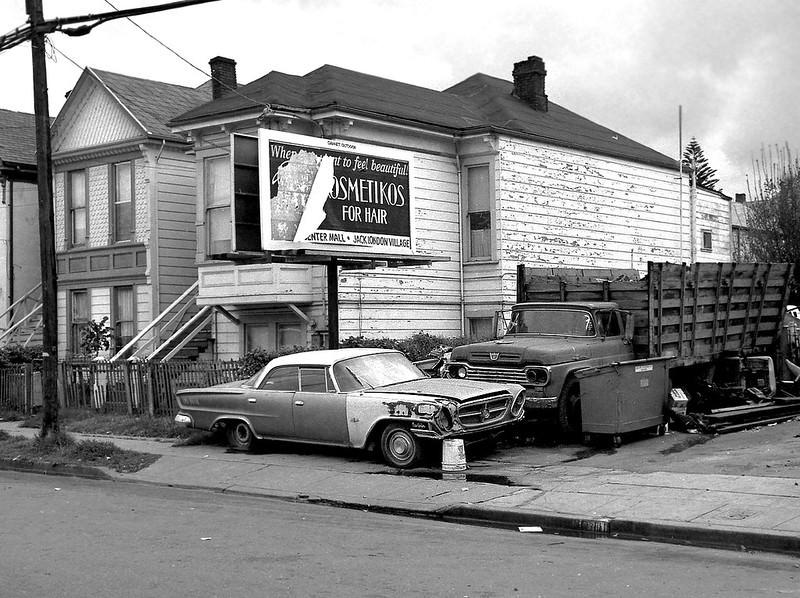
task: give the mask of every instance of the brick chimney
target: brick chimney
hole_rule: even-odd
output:
[[[209,63],[211,71],[212,83],[212,99],[217,99],[226,95],[237,88],[236,69],[236,61],[224,57],[218,56],[211,59]]]
[[[734,197],[735,199],[735,203],[746,203],[746,194],[744,193],[736,193]]]
[[[536,110],[543,111],[548,111],[548,99],[545,93],[545,80],[546,72],[544,62],[540,57],[534,56],[530,56],[527,60],[515,63],[513,71],[513,79],[514,85],[513,94],[517,97],[524,101]]]

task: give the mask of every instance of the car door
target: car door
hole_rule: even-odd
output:
[[[299,366],[288,365],[275,368],[268,372],[257,388],[248,393],[244,398],[247,403],[245,409],[257,435],[279,438],[293,438],[294,432],[292,409],[292,402],[299,387]]]
[[[314,366],[306,366],[299,369],[300,389],[294,394],[293,405],[294,436],[299,440],[344,445],[349,444],[349,438],[346,413],[346,394],[336,392],[327,368]]]

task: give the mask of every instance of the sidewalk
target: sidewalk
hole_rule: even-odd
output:
[[[672,432],[663,437],[636,437],[618,449],[571,446],[544,447],[524,445],[468,457],[468,471],[458,474],[425,469],[401,473],[360,452],[278,444],[263,453],[234,453],[219,445],[173,446],[172,441],[101,437],[126,449],[162,455],[156,463],[136,473],[123,474],[106,470],[83,471],[79,474],[107,476],[115,480],[205,489],[435,518],[447,521],[473,523],[589,537],[637,539],[738,550],[754,550],[800,555],[800,418],[780,424],[711,438]],[[0,429],[33,437],[37,430],[19,428],[16,422],[0,422]],[[15,468],[13,463],[4,462],[0,468]]]

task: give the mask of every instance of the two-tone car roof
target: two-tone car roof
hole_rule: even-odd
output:
[[[342,349],[314,350],[285,355],[275,358],[268,363],[271,368],[283,365],[307,365],[330,366],[342,360],[374,354],[398,352],[391,349],[369,348],[346,348]]]

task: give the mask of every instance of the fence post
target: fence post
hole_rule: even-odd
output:
[[[122,363],[122,373],[126,399],[128,416],[133,414],[133,409],[134,399],[130,377],[130,363],[125,359]]]
[[[32,363],[26,363],[24,369],[24,405],[23,412],[27,414],[32,414],[33,375]]]

